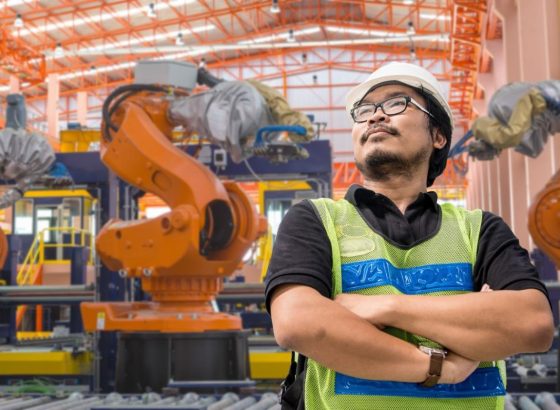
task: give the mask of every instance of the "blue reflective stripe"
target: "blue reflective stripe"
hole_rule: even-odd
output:
[[[416,383],[395,382],[387,381],[378,381],[355,378],[344,374],[336,373],[335,378],[335,393],[341,395],[360,395],[383,396],[417,397],[422,398],[463,398],[484,397],[501,396],[506,394],[506,390],[501,378],[497,367],[489,367],[487,368],[479,368],[468,377],[464,382],[456,384],[439,384],[430,388],[423,387]]]
[[[473,291],[472,268],[470,263],[460,263],[427,265],[410,268],[398,268],[394,266],[386,259],[376,259],[342,265],[342,291],[347,292],[386,285],[393,286],[405,294],[418,294],[442,291]]]

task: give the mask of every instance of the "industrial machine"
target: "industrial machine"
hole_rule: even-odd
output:
[[[152,295],[152,302],[138,302],[127,304],[82,304],[83,319],[86,330],[177,331],[237,330],[241,328],[239,319],[228,315],[213,312],[210,301],[221,288],[221,278],[230,275],[240,262],[243,255],[264,228],[264,224],[246,195],[232,182],[222,182],[203,165],[170,143],[172,126],[167,117],[169,102],[165,97],[167,90],[161,87],[133,85],[116,90],[107,100],[103,111],[107,114],[101,146],[102,161],[121,178],[130,184],[160,197],[169,205],[171,211],[154,219],[142,221],[111,221],[103,227],[97,238],[96,247],[104,264],[121,275],[142,278],[142,289]]]
[[[534,83],[510,83],[498,89],[490,101],[488,115],[477,118],[474,122],[471,130],[460,139],[450,151],[449,156],[454,157],[466,153],[477,160],[490,160],[496,157],[503,149],[512,148],[517,152],[535,158],[541,153],[549,138],[560,131],[560,80],[547,80]],[[560,171],[558,171],[534,200],[529,210],[529,230],[536,244],[553,261],[557,268],[560,267]]]
[[[119,331],[116,378],[116,390],[124,392],[140,392],[148,390],[161,390],[174,380],[174,387],[187,387],[210,380],[229,387],[244,385],[249,377],[248,366],[247,334],[243,331],[240,317],[216,311],[214,302],[216,294],[222,289],[223,279],[234,271],[251,245],[267,228],[265,219],[259,216],[249,198],[235,182],[221,180],[203,164],[174,145],[172,132],[179,124],[190,131],[194,128],[181,113],[189,108],[188,94],[181,88],[151,84],[133,84],[116,89],[104,102],[101,148],[100,152],[103,163],[127,183],[143,191],[155,194],[170,207],[170,211],[153,219],[124,221],[118,219],[109,221],[98,234],[95,247],[104,265],[124,278],[140,278],[142,290],[151,296],[151,301],[82,303],[81,308],[84,327],[87,331]],[[247,151],[230,139],[222,145],[241,158]],[[234,84],[233,93],[245,85]],[[233,89],[228,88],[225,94],[228,99]],[[261,145],[258,152],[268,152]],[[240,141],[248,136],[239,134]],[[260,118],[254,125],[262,125]]]
[[[539,248],[549,256],[558,268],[560,265],[560,171],[558,171],[547,184],[534,200],[529,210],[529,230],[533,239]]]

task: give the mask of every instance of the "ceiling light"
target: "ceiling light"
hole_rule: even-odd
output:
[[[97,13],[81,18],[71,18],[61,21],[43,24],[39,26],[26,28],[19,30],[14,33],[17,36],[27,36],[33,34],[37,34],[45,32],[58,31],[67,28],[74,28],[93,23],[100,23],[106,21],[119,19],[120,18],[132,21],[137,16],[145,16],[148,10],[147,6],[144,5],[136,7],[128,7],[117,10],[108,10],[102,13]],[[154,11],[157,12],[174,7],[178,7],[195,2],[197,0],[170,0],[167,2],[162,2],[154,3]]]
[[[410,36],[411,36],[417,33],[416,32],[413,24],[412,21],[409,21],[407,27],[407,29],[406,34]]]
[[[270,12],[276,14],[281,12],[278,2],[278,0],[272,0],[272,4],[270,10]]]
[[[59,58],[64,56],[64,50],[60,42],[58,42],[54,50],[54,56],[55,58]]]
[[[451,16],[449,15],[439,15],[431,13],[420,13],[419,17],[425,19],[436,20],[443,21],[447,21],[451,20]]]
[[[181,46],[184,45],[183,36],[184,35],[180,32],[178,32],[176,38],[175,43],[177,46]]]
[[[5,0],[0,2],[0,9],[2,9],[8,7],[13,7],[21,5],[26,3],[30,3],[33,1],[37,1],[35,0]]]
[[[380,30],[369,30],[349,28],[344,27],[332,26],[326,26],[326,30],[330,32],[335,32],[340,33],[360,35],[370,36],[391,37],[397,37],[404,35],[401,33],[397,33],[388,31]]]
[[[129,47],[145,43],[153,43],[173,38],[177,41],[177,36],[181,33],[183,40],[186,34],[196,33],[214,30],[215,26],[211,24],[178,31],[173,31],[144,36],[139,38],[129,39],[101,44],[91,47],[80,48],[78,53],[82,52],[100,52],[98,55],[102,54],[104,50],[109,50],[121,47]],[[29,63],[34,64],[40,63],[41,59],[36,58],[29,60]],[[47,60],[57,57],[56,56],[47,54]],[[71,52],[70,54],[76,54],[76,52]],[[69,54],[68,49],[65,54]]]
[[[155,11],[155,5],[154,3],[150,3],[147,10],[146,15],[151,18],[156,18],[157,16],[156,12]]]
[[[296,41],[295,34],[293,29],[289,29],[288,34],[287,41],[292,43]]]
[[[264,43],[272,41],[278,41],[283,39],[287,39],[289,36],[289,31],[288,33],[276,34],[271,35],[262,37],[254,38],[250,40],[241,41],[237,43],[241,45],[248,44],[253,44]],[[313,34],[317,33],[321,31],[321,27],[312,27],[310,28],[293,31],[293,35],[296,36]]]
[[[18,13],[14,22],[14,27],[18,28],[22,28],[24,25],[24,23],[21,14]]]
[[[403,4],[407,5],[411,5],[414,4],[414,0],[404,0],[403,3]]]

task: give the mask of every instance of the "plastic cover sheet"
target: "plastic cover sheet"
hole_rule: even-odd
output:
[[[231,156],[234,161],[239,163],[250,155],[250,148],[257,131],[260,128],[273,123],[273,119],[263,96],[250,84],[240,81],[229,81],[220,83],[207,91],[177,100],[171,103],[168,113],[171,121],[175,124],[182,125],[187,132],[196,133],[207,138],[212,142],[224,148]]]
[[[294,111],[289,105],[285,98],[275,89],[257,81],[253,80],[248,80],[247,82],[256,88],[264,98],[270,110],[275,124],[284,125],[302,125],[306,130],[306,135],[300,135],[293,133],[289,133],[289,140],[298,143],[302,143],[310,141],[313,137],[315,133],[313,125],[307,116],[303,113],[298,111]]]
[[[493,147],[499,149],[513,147],[516,151],[534,158],[540,154],[546,143],[549,135],[560,131],[560,80],[550,80],[535,84],[525,83],[513,83],[500,88],[494,95],[489,104],[489,117],[481,117],[474,122],[472,129],[476,138],[485,141]],[[484,159],[482,153],[480,159]]]
[[[270,125],[302,125],[306,131],[305,135],[280,132],[272,136],[278,141],[283,141],[293,144],[297,144],[310,141],[315,133],[313,125],[305,114],[291,109],[287,101],[279,92],[264,84],[251,80],[245,81],[220,82],[208,91],[197,94],[172,102],[169,111],[169,116],[172,123],[184,126],[186,131],[207,137],[210,141],[221,146],[229,152],[233,160],[238,163],[256,153],[253,149],[256,134],[259,128]],[[309,153],[302,147],[298,147],[292,157],[306,158]]]
[[[0,200],[0,208],[4,208],[10,205],[21,197],[24,191],[38,179],[48,173],[48,172],[55,160],[55,155],[48,141],[40,134],[21,129],[15,130],[10,127],[0,131],[0,177],[5,181],[15,181],[15,186],[4,193]]]

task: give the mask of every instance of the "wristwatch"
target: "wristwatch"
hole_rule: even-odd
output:
[[[427,377],[420,385],[424,387],[431,387],[435,386],[440,379],[444,360],[447,352],[445,350],[437,348],[433,348],[425,346],[419,346],[419,349],[430,356],[430,363],[428,372]]]

